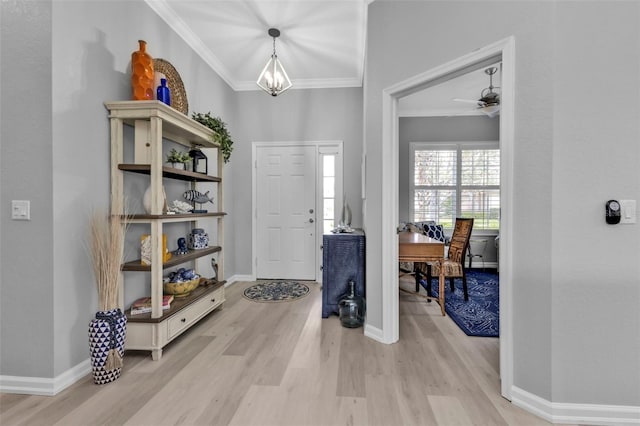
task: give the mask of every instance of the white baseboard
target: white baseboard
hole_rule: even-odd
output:
[[[252,281],[256,281],[256,280],[255,276],[249,275],[234,275],[229,278],[226,281],[225,287],[227,287],[232,284],[236,282],[243,281],[247,281],[251,282]]]
[[[54,378],[25,377],[17,376],[0,376],[0,393],[27,394],[34,395],[53,396],[65,389],[91,372],[91,368],[90,359],[86,360],[68,370]]]
[[[382,330],[365,323],[364,332],[365,336],[366,336],[381,343],[387,343],[384,339],[384,335]]]
[[[483,263],[481,260],[474,260],[472,263],[472,269],[476,270],[477,269],[487,268],[490,269],[497,269],[498,267],[498,263],[494,261],[495,262],[492,262],[488,261]],[[465,266],[468,266],[468,258],[465,263]]]
[[[571,403],[561,403],[551,402],[537,396],[514,386],[511,393],[512,403],[552,423],[591,425],[640,425],[640,406],[603,405]]]

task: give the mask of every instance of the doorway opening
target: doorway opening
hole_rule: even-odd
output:
[[[387,259],[382,265],[382,316],[383,320],[382,341],[386,343],[393,343],[399,339],[399,304],[397,267],[398,251],[398,239],[396,231],[398,223],[398,181],[399,177],[398,164],[398,99],[485,66],[498,62],[502,62],[502,79],[500,135],[501,169],[500,175],[501,187],[500,207],[501,213],[500,228],[501,232],[499,258],[501,281],[500,310],[500,360],[501,392],[504,397],[510,400],[513,381],[513,333],[511,248],[512,246],[513,200],[514,92],[515,52],[515,42],[513,37],[509,37],[385,89],[383,93],[382,142],[382,230],[382,259]]]

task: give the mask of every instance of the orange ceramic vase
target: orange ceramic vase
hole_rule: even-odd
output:
[[[132,100],[154,100],[154,78],[153,59],[146,51],[146,42],[143,40],[139,40],[139,50],[132,53],[131,63],[132,67],[131,83],[132,87]]]

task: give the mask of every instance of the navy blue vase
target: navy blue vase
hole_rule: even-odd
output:
[[[170,89],[169,88],[166,84],[166,79],[162,78],[161,80],[161,84],[157,89],[157,100],[158,100],[168,105],[171,105],[170,93]]]
[[[89,325],[89,339],[90,357],[94,381],[97,384],[105,384],[114,381],[120,376],[121,368],[116,368],[108,369],[106,363],[109,351],[113,349],[119,352],[121,360],[124,356],[124,349],[127,319],[123,312],[119,308],[107,311],[100,311],[96,313],[96,318],[92,320]]]

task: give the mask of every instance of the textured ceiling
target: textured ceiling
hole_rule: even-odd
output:
[[[266,31],[272,27],[280,29],[281,34],[276,43],[277,54],[293,83],[292,90],[310,88],[362,87],[363,79],[368,4],[373,0],[145,0],[148,5],[235,90],[260,90],[255,81],[272,53],[273,40]],[[488,86],[488,78],[481,69],[399,100],[399,113],[403,116],[430,115],[434,116],[473,115],[477,113],[472,103],[453,102],[452,98],[478,99],[482,89]],[[499,86],[497,75],[493,85]]]

